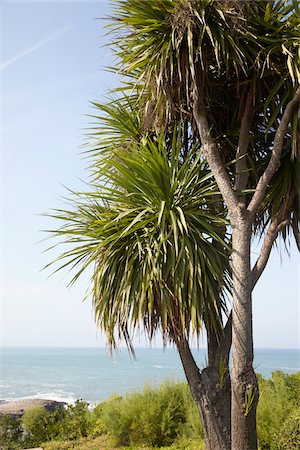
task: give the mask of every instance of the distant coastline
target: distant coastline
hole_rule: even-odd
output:
[[[8,401],[16,400],[43,399],[68,403],[72,403],[81,398],[92,405],[108,398],[115,393],[122,395],[136,389],[143,389],[145,384],[158,385],[167,378],[182,382],[185,378],[177,352],[172,348],[136,348],[136,361],[130,358],[127,351],[123,348],[112,359],[105,348],[91,347],[2,347],[0,351],[0,399]],[[255,351],[255,358],[254,365],[256,372],[267,378],[275,371],[280,370],[288,374],[300,371],[300,349],[257,349]],[[192,349],[200,370],[205,366],[205,360],[206,348]]]
[[[45,408],[47,412],[52,412],[56,409],[54,408],[63,407],[66,403],[45,399],[30,399],[26,400],[15,400],[10,402],[1,400],[0,403],[0,414],[9,415],[18,418],[22,417],[28,410],[37,407],[41,407]]]

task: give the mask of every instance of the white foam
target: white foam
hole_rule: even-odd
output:
[[[59,394],[55,392],[39,392],[39,393],[32,395],[24,396],[16,398],[8,398],[4,400],[8,402],[13,401],[23,400],[38,399],[53,400],[51,401],[63,402],[69,404],[74,404],[77,400],[73,393],[71,395],[67,393],[61,394]]]

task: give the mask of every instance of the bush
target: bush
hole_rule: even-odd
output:
[[[8,449],[13,450],[21,448],[22,436],[23,432],[21,422],[19,419],[16,419],[9,415],[0,414],[0,450],[6,450]]]
[[[288,418],[299,402],[300,380],[300,373],[293,375],[287,375],[280,372],[273,372],[271,379],[265,379],[259,377],[260,398],[257,411],[257,426],[259,443],[262,450],[276,449],[278,432],[287,418]]]
[[[25,431],[25,435],[26,445],[37,445],[41,442],[49,439],[49,434],[47,430],[47,417],[49,414],[43,407],[39,406],[32,408],[25,412],[22,418],[22,422],[24,426]]]
[[[43,442],[59,439],[68,440],[74,440],[88,436],[90,429],[90,422],[89,420],[90,414],[88,410],[88,404],[77,400],[74,405],[68,405],[65,409],[61,408],[57,408],[54,412],[50,413],[46,411],[43,407],[38,407],[32,408],[25,413],[22,419],[25,432],[25,445],[30,446],[39,445]]]
[[[182,437],[188,439],[199,439],[199,438],[203,439],[204,435],[201,421],[198,408],[192,397],[188,386],[182,383],[182,387],[184,391],[186,410],[186,420],[183,426]]]
[[[285,375],[285,380],[291,402],[296,406],[294,407],[299,407],[300,405],[300,372],[297,372],[297,373],[289,375]]]
[[[60,428],[58,437],[62,439],[70,440],[74,440],[79,439],[83,437],[87,437],[91,431],[92,425],[91,414],[88,409],[88,403],[81,401],[77,400],[74,405],[68,405],[65,410],[63,419],[60,424]]]
[[[195,431],[195,425],[192,420],[189,424],[187,420],[192,403],[192,401],[186,385],[166,382],[157,389],[146,386],[143,392],[135,392],[123,397],[115,397],[97,407],[94,412],[98,420],[97,424],[101,423],[101,429],[106,432],[115,439],[116,443],[120,445],[146,445],[159,446],[171,444],[174,440],[183,435],[187,429]],[[200,422],[199,420],[198,437],[200,428]]]
[[[50,413],[45,408],[37,406],[39,407],[34,407],[25,412],[22,418],[22,423],[24,427],[24,444],[27,446],[31,446],[38,445],[42,442],[50,440],[59,436],[60,430],[60,425],[65,413],[62,408],[57,408],[54,412]]]
[[[300,450],[300,412],[298,408],[287,418],[278,432],[275,436],[273,445],[271,449],[278,450]]]

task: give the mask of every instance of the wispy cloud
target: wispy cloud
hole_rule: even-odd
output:
[[[4,62],[4,63],[0,65],[0,71],[4,70],[5,69],[14,64],[23,58],[35,51],[52,41],[56,39],[70,31],[71,31],[72,27],[69,25],[67,25],[55,31],[45,38],[34,45],[24,50],[18,54]]]

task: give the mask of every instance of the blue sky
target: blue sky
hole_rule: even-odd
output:
[[[42,253],[48,244],[38,242],[45,237],[41,231],[53,227],[51,220],[39,214],[64,205],[61,198],[67,194],[64,186],[74,189],[81,189],[88,175],[85,169],[87,163],[81,154],[85,128],[89,126],[92,109],[89,102],[95,100],[103,100],[108,89],[116,85],[117,79],[103,69],[113,63],[111,50],[103,45],[108,42],[103,20],[95,20],[109,14],[108,1],[79,2],[7,1],[0,0],[0,57],[1,187],[1,235],[3,244],[1,252],[1,341],[2,345],[93,346],[103,346],[106,342],[94,325],[90,301],[82,302],[89,278],[87,273],[70,291],[65,287],[70,277],[62,273],[48,279],[49,272],[40,270],[56,254]],[[300,347],[299,258],[293,247],[290,259],[283,254],[282,261],[278,250],[273,251],[269,264],[254,292],[254,339],[256,347]],[[142,338],[135,343],[144,346]],[[159,338],[156,345],[162,344]]]

